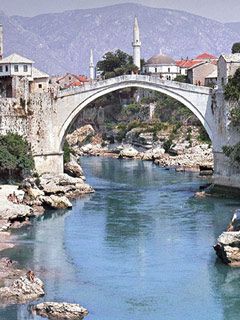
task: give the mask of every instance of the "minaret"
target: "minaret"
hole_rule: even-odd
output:
[[[3,27],[0,23],[0,59],[4,58],[3,57]]]
[[[138,23],[137,17],[135,16],[134,22],[133,39],[132,45],[133,47],[133,62],[139,69],[140,71],[141,67],[141,48],[140,35]]]
[[[93,80],[95,79],[95,70],[93,58],[93,51],[91,48],[90,54],[90,58],[89,71],[90,79]]]

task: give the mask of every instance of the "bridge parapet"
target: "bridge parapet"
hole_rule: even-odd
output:
[[[209,95],[211,94],[212,90],[211,88],[199,86],[194,85],[175,81],[161,79],[155,76],[143,75],[124,75],[112,78],[98,81],[94,81],[85,85],[77,87],[73,87],[59,91],[57,97],[61,98],[70,95],[74,95],[80,93],[97,90],[111,86],[117,85],[121,83],[133,83],[133,85],[137,83],[145,83],[153,84],[157,86],[162,86],[166,88],[187,91]]]

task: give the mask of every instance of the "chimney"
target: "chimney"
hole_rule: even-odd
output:
[[[0,59],[4,58],[3,57],[3,27],[0,23]]]

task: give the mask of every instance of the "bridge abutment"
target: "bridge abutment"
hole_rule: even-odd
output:
[[[53,153],[51,154],[35,155],[34,158],[35,164],[35,168],[38,174],[48,173],[52,173],[57,174],[63,173],[64,169],[63,157],[63,153]]]
[[[237,188],[240,189],[240,167],[233,163],[232,162],[229,158],[225,156],[223,152],[214,152],[214,170],[213,183],[220,186],[227,187]]]

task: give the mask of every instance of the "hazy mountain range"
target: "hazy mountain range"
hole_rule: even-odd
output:
[[[187,57],[193,57],[205,51],[218,55],[224,52],[230,52],[233,43],[240,40],[240,23],[223,23],[184,12],[174,10],[153,8],[129,3],[101,8],[68,11],[61,13],[40,15],[33,17],[7,16],[0,10],[0,21],[4,26],[5,37],[4,42],[4,56],[16,52],[34,60],[36,67],[51,74],[61,74],[67,71],[81,74],[88,73],[89,56],[90,48],[94,48],[94,56],[95,62],[99,60],[105,52],[120,49],[132,54],[132,32],[134,16],[138,16],[141,34],[142,48],[142,56],[146,59],[161,51],[175,58]]]

